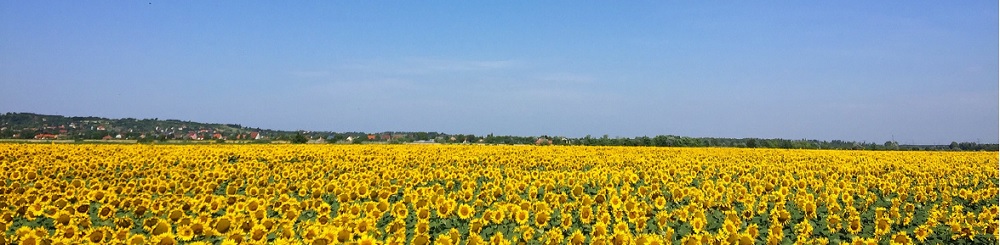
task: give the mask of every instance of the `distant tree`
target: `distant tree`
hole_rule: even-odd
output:
[[[898,145],[898,143],[893,141],[887,141],[884,143],[884,147],[887,149],[895,150],[899,148]]]
[[[747,140],[746,145],[749,148],[756,148],[757,146],[757,144],[756,139],[750,138],[752,139]]]
[[[296,144],[302,144],[308,142],[308,138],[307,138],[303,135],[301,133],[297,133],[296,135],[292,137],[291,142],[291,143]]]
[[[343,134],[333,134],[327,137],[327,142],[330,143],[338,143],[339,141],[346,140],[347,136]]]
[[[949,149],[954,150],[960,150],[960,146],[959,143],[953,141],[949,146]]]

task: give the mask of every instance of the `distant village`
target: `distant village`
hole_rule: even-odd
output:
[[[96,121],[83,121],[57,125],[46,125],[39,127],[14,128],[5,126],[0,128],[3,133],[10,136],[3,138],[24,139],[71,139],[134,140],[150,138],[158,139],[183,140],[205,140],[220,139],[225,140],[229,139],[238,140],[262,140],[268,138],[259,132],[229,131],[216,128],[194,128],[184,125],[177,127],[164,127],[154,126],[152,130],[128,127],[119,127],[111,126],[108,122]]]
[[[444,142],[469,143],[482,142],[482,138],[471,135],[449,135],[433,132],[387,132],[377,133],[349,132],[343,133],[304,131],[283,131],[244,127],[237,124],[212,124],[171,120],[147,119],[111,119],[91,117],[70,117],[24,113],[8,113],[0,115],[0,139],[43,140],[81,140],[136,141],[140,142],[151,141],[216,141],[262,143],[273,141],[291,141],[302,138],[308,143],[340,143],[385,142],[427,143]]]

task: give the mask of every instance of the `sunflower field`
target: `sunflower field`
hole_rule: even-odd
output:
[[[874,152],[868,151],[552,146],[412,145],[84,145],[0,144],[0,230],[0,244],[571,244],[994,244],[998,243],[998,152]]]

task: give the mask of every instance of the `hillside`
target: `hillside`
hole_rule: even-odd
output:
[[[100,139],[107,137],[126,139],[157,138],[173,139],[190,138],[211,138],[216,135],[227,138],[244,137],[248,136],[252,133],[263,133],[268,134],[283,133],[279,131],[255,129],[235,124],[204,123],[178,120],[142,119],[129,118],[113,119],[98,117],[70,117],[55,115],[45,115],[30,113],[6,113],[0,116],[0,138],[18,138],[23,139],[44,138],[73,139]]]
[[[205,123],[172,119],[162,120],[157,118],[147,119],[124,118],[116,119],[97,117],[71,117],[56,115],[46,115],[31,113],[9,113],[0,114],[0,139],[57,139],[66,140],[122,139],[143,141],[190,140],[234,140],[260,142],[266,142],[272,140],[291,140],[300,134],[306,139],[315,141],[320,139],[332,142],[354,142],[371,141],[394,142],[428,142],[436,139],[441,142],[453,140],[450,135],[434,132],[382,132],[378,133],[350,132],[337,133],[326,131],[294,131],[254,128],[236,124]],[[455,140],[463,140],[468,137],[461,137]]]

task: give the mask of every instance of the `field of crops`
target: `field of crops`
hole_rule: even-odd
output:
[[[220,244],[253,243],[280,244],[524,244],[813,244],[998,243],[998,152],[887,152],[688,148],[394,145],[245,145],[235,146],[67,145],[34,145],[0,144],[0,173],[4,181],[0,195],[0,244]]]

